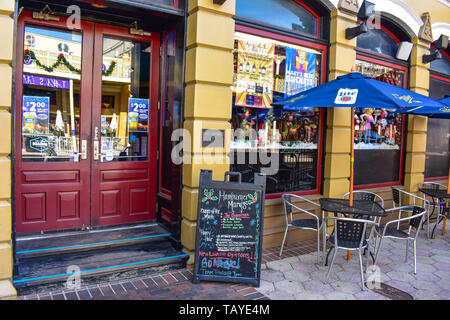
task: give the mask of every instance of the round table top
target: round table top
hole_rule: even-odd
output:
[[[376,202],[368,200],[353,200],[353,206],[350,206],[349,199],[325,198],[321,198],[319,201],[323,211],[345,214],[350,214],[358,216],[364,215],[365,216],[373,216],[382,217],[387,216],[386,211]]]

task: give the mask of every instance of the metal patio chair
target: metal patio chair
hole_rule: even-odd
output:
[[[375,202],[378,200],[380,201],[382,209],[383,207],[384,209],[384,199],[380,196],[379,195],[372,192],[366,191],[353,191],[353,199],[356,200],[369,200]],[[344,194],[343,199],[347,199],[349,197],[350,193],[351,192],[346,192],[348,193]]]
[[[356,200],[368,200],[374,202],[379,202],[382,208],[384,208],[384,199],[379,195],[375,193],[361,190],[362,191],[353,191],[353,199]],[[350,192],[346,192],[348,193],[344,194],[343,199],[347,199],[349,196]],[[371,239],[373,231],[373,227],[371,230],[371,234],[369,236]],[[375,216],[373,221],[377,222],[377,218]],[[381,218],[378,218],[378,223],[379,223]]]
[[[424,207],[416,206],[412,207],[412,216],[411,216],[390,221],[383,226],[375,226],[375,236],[380,238],[377,247],[374,264],[376,265],[382,241],[384,238],[388,238],[402,240],[406,240],[406,247],[405,262],[407,262],[408,257],[409,245],[409,241],[413,241],[414,269],[414,273],[415,275],[417,270],[416,265],[416,241],[423,222],[423,217],[428,212],[426,208],[428,204],[426,203]],[[394,225],[399,222],[403,222],[405,221],[409,221],[409,228],[407,232],[400,230],[394,227],[389,226]],[[394,208],[386,210],[387,212],[399,209],[397,208]],[[415,229],[415,234],[411,235],[412,229]],[[401,209],[405,209],[408,207],[404,207]]]
[[[284,235],[279,254],[281,257],[285,242],[287,241],[290,228],[294,228],[308,230],[313,230],[317,232],[317,255],[318,263],[320,263],[320,231],[323,224],[321,219],[315,214],[297,206],[292,203],[292,198],[298,199],[306,202],[315,206],[320,210],[320,205],[310,200],[300,196],[292,194],[283,194],[282,198],[284,205],[286,226]],[[299,219],[293,219],[293,209],[295,209],[310,216],[310,219],[305,218]]]
[[[392,212],[398,211],[398,216],[397,220],[401,218],[404,211],[410,215],[412,214],[414,206],[417,206],[416,200],[426,201],[425,195],[423,198],[411,193],[397,187],[391,187],[392,189],[393,204],[393,208],[388,211]],[[413,199],[413,203],[409,205],[403,205],[402,200],[402,195],[405,195]],[[429,237],[429,206],[427,209],[427,237]],[[397,226],[397,230],[401,229],[400,228],[400,221],[398,221]],[[392,219],[392,214],[391,217]]]
[[[334,251],[333,257],[327,274],[325,282],[328,283],[329,278],[336,256],[338,249],[341,249],[353,251],[358,251],[361,276],[361,284],[362,290],[365,290],[363,265],[362,262],[362,250],[369,247],[369,244],[366,238],[366,234],[367,226],[375,227],[377,223],[369,219],[360,219],[330,216],[325,218],[325,225],[329,219],[330,220],[334,221],[334,233],[329,236],[328,240]],[[369,264],[370,255],[368,254],[366,258],[366,271]]]
[[[435,200],[429,201],[429,206],[427,212],[427,237],[430,238],[429,230],[430,220],[435,210],[436,209],[437,209],[437,213],[436,222],[434,229],[436,228],[439,223],[441,217],[446,217],[446,215],[442,212],[441,208],[441,204],[438,199],[433,199]],[[439,183],[433,182],[423,182],[419,184],[419,188],[429,188],[436,189],[447,190],[447,186],[444,185]],[[423,198],[427,199],[427,195],[423,192]],[[445,208],[444,210],[447,215],[448,209],[449,208]],[[430,210],[431,206],[434,207],[432,211]],[[433,234],[435,232],[432,232],[432,236]],[[428,198],[430,198],[429,195]]]

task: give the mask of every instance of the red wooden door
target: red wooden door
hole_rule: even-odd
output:
[[[18,22],[16,67],[15,151],[14,157],[16,229],[17,233],[67,229],[142,221],[155,218],[155,206],[157,131],[159,53],[158,36],[129,36],[129,29],[113,27],[81,21],[80,29],[67,29],[65,18],[61,17],[59,21],[34,21],[29,12],[22,12]],[[136,101],[145,106],[142,112],[129,118],[129,101]],[[134,120],[139,128],[127,125],[129,120]],[[110,124],[115,113],[116,124]],[[141,114],[148,118],[141,121]]]
[[[96,25],[93,83],[92,123],[94,150],[98,148],[98,154],[93,156],[92,173],[92,224],[96,226],[150,220],[156,218],[156,191],[158,107],[159,55],[159,35],[138,36],[129,34],[129,29],[104,25]],[[116,63],[115,73],[107,77],[100,71],[110,69],[111,63]],[[113,119],[117,126],[112,138],[110,132],[104,132],[108,122],[110,130]],[[113,101],[116,106],[114,114],[105,105]],[[129,60],[128,68],[115,59]]]
[[[22,12],[18,20],[16,68],[15,132],[14,136],[15,148],[14,160],[16,228],[16,232],[34,232],[59,229],[78,228],[90,225],[90,162],[85,160],[77,161],[73,143],[79,149],[79,142],[83,140],[89,141],[91,116],[90,109],[92,94],[92,65],[94,24],[82,21],[80,30],[67,30],[64,17],[57,21],[49,21],[43,22],[32,19],[30,12]],[[61,54],[79,72],[66,69],[60,65],[47,71],[40,66],[54,66]],[[61,130],[55,130],[55,123],[58,110],[65,121]],[[36,111],[35,103],[43,105],[42,109]],[[71,138],[73,129],[75,134],[75,139]],[[70,98],[70,86],[73,92]]]

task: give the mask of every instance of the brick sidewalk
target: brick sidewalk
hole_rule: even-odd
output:
[[[170,273],[136,278],[82,287],[76,290],[70,289],[60,290],[23,296],[19,296],[17,300],[267,300],[269,299],[253,287],[243,284],[215,282],[209,282],[203,281],[198,284],[192,284],[193,272],[188,269],[182,269]],[[315,252],[316,247],[315,240],[310,240],[286,245],[281,258],[278,254],[280,248],[272,248],[263,250],[262,262],[264,263],[309,253]]]
[[[267,299],[264,295],[258,292],[255,288],[242,284],[225,283],[215,282],[202,282],[198,284],[193,284],[191,280],[193,275],[192,271],[185,269],[174,272],[125,280],[82,287],[76,290],[67,289],[24,296],[19,296],[17,300],[254,300]]]

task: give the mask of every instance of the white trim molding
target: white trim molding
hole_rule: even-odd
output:
[[[414,11],[415,10],[402,0],[367,0],[375,4],[375,9],[377,12],[389,14],[389,15],[394,17],[401,21],[409,27],[416,37],[418,36],[419,30],[423,23],[420,16]],[[336,7],[337,7],[339,0],[328,0]],[[361,6],[363,0],[358,0],[358,5]]]
[[[443,34],[448,36],[449,38],[450,36],[450,23],[442,22],[437,22],[432,24],[432,31],[434,40],[436,40]]]

